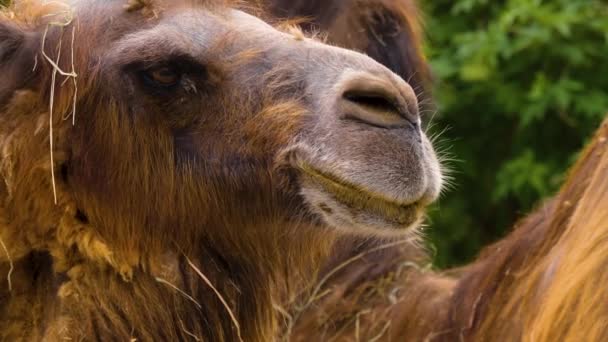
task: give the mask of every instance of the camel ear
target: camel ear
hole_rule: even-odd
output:
[[[410,2],[396,1],[391,1],[391,6],[381,6],[369,9],[366,17],[369,26],[367,54],[386,66],[411,84],[418,93],[423,90],[428,91],[431,84],[429,68],[422,50],[422,32],[417,9]]]
[[[407,81],[416,91],[420,95],[423,91],[428,96],[430,90],[431,82],[429,67],[422,50],[422,30],[419,12],[413,0],[376,0],[372,1],[355,1],[341,16],[347,16],[343,23],[349,26],[344,28],[344,32],[349,32],[343,39],[357,39],[350,32],[364,32],[366,39],[366,45],[358,48],[366,54],[387,67]],[[347,44],[356,46],[357,42],[347,42]]]
[[[25,38],[25,34],[19,29],[14,25],[6,19],[0,17],[0,62],[5,62],[22,44]]]
[[[319,30],[327,34],[328,42],[348,49],[352,49],[365,53],[387,67],[410,83],[419,95],[424,92],[426,97],[430,96],[431,78],[428,65],[422,51],[422,28],[419,11],[414,0],[266,0],[272,13],[281,18],[294,18],[301,17],[310,19],[301,24],[305,31],[312,31]]]
[[[5,103],[15,90],[21,89],[27,87],[32,81],[36,73],[34,69],[38,44],[38,34],[24,30],[10,20],[0,14],[0,74],[2,78],[2,82],[0,82],[0,108]]]

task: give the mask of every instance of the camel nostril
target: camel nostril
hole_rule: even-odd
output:
[[[363,73],[351,77],[344,82],[341,100],[341,111],[344,119],[348,119],[383,128],[394,128],[411,127],[418,131],[419,124],[418,104],[414,93],[410,86],[404,83],[397,85],[389,79],[382,78],[371,74]]]
[[[389,99],[381,94],[360,92],[356,91],[348,91],[344,93],[343,98],[356,104],[363,107],[366,107],[371,110],[398,114],[400,110],[393,100]]]
[[[367,93],[363,93],[355,91],[348,91],[343,94],[344,98],[349,101],[353,102],[363,107],[367,107],[371,109],[376,110],[388,112],[392,112],[399,113],[399,108],[395,104],[393,100],[390,100],[381,94]]]

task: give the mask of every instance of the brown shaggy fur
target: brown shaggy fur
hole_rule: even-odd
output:
[[[606,289],[608,250],[608,118],[571,171],[568,180],[557,195],[520,223],[508,237],[486,249],[476,261],[468,266],[439,274],[424,268],[424,259],[412,259],[412,249],[405,247],[369,253],[363,258],[355,260],[332,276],[320,291],[324,296],[315,306],[299,316],[299,321],[292,330],[292,340],[299,341],[319,340],[346,341],[384,340],[417,341],[607,341],[608,335],[608,293]],[[339,264],[360,252],[352,252],[334,263]]]
[[[608,255],[606,207],[608,155],[607,147],[608,123],[602,127],[558,195],[525,220],[508,238],[488,248],[474,264],[439,275],[425,268],[426,256],[413,237],[390,241],[344,236],[318,226],[304,215],[296,222],[287,222],[270,204],[281,203],[285,210],[298,211],[297,194],[274,192],[277,181],[288,189],[291,179],[274,170],[275,164],[263,158],[302,126],[298,119],[306,114],[297,98],[287,96],[293,89],[274,71],[259,82],[268,84],[268,92],[238,94],[242,102],[218,104],[227,112],[250,110],[256,114],[239,123],[239,135],[215,127],[208,135],[226,145],[208,146],[210,165],[191,160],[189,166],[179,170],[168,130],[189,125],[188,117],[131,116],[120,95],[105,97],[101,91],[119,83],[99,83],[108,70],[83,57],[105,42],[99,32],[111,37],[130,27],[146,26],[165,10],[150,1],[100,1],[92,6],[118,6],[133,15],[133,21],[109,26],[99,17],[74,19],[66,6],[53,2],[22,1],[0,14],[0,158],[0,274],[7,274],[0,286],[0,333],[3,340],[142,340],[269,341],[281,338],[297,341],[338,340],[484,341],[488,340],[571,341],[606,341],[606,281],[605,262]],[[387,1],[380,1],[383,15],[341,10],[328,19],[317,19],[335,43],[367,51],[407,78],[423,75],[418,84],[424,84],[426,67],[420,57],[419,30],[407,0],[396,9]],[[392,18],[404,29],[404,50],[383,49],[375,44],[359,45],[344,27],[362,27],[362,22],[351,18]],[[237,57],[208,65],[208,82],[220,84],[227,72],[264,53],[248,50]],[[248,159],[234,159],[229,150],[235,144]],[[213,214],[201,223],[193,208]],[[223,1],[200,2],[205,6],[223,7]],[[219,120],[224,128],[238,125],[232,120]],[[53,142],[54,158],[49,158],[49,134]],[[80,70],[92,70],[88,77],[71,73]],[[211,50],[221,53],[229,41]],[[177,229],[205,225],[205,230]],[[377,37],[378,30],[372,29],[366,37]],[[79,20],[89,21],[76,31]],[[72,112],[75,96],[79,110]],[[188,189],[194,197],[181,196]],[[192,7],[194,1],[178,2]],[[191,140],[178,141],[188,147]]]
[[[255,81],[266,86],[249,91],[222,88],[223,80],[251,61],[263,61],[269,50],[246,50],[228,57],[221,54],[240,38],[227,36],[216,46],[209,47],[209,62],[205,70],[207,86],[226,95],[216,102],[209,101],[204,108],[173,100],[142,96],[133,99],[132,88],[124,88],[126,68],[119,74],[104,61],[127,64],[132,58],[154,63],[159,52],[172,53],[173,41],[152,42],[133,51],[129,45],[102,52],[105,45],[138,28],[150,28],[169,8],[199,8],[220,13],[229,4],[225,1],[126,1],[89,0],[84,16],[75,16],[71,7],[59,2],[23,0],[0,12],[0,213],[0,272],[7,275],[0,284],[0,335],[3,340],[35,340],[240,341],[270,341],[293,330],[299,316],[323,298],[322,283],[310,283],[322,267],[324,274],[333,274],[333,265],[354,250],[364,251],[373,246],[378,253],[394,254],[390,247],[411,245],[415,239],[387,243],[372,237],[343,237],[303,209],[300,195],[293,187],[293,175],[269,158],[300,130],[308,113],[302,104],[302,90],[285,76],[296,67],[284,59],[282,66],[256,73]],[[202,137],[180,133],[195,124],[191,113],[214,112],[219,116],[204,122],[206,146],[195,145]],[[408,33],[417,37],[416,22],[386,1],[378,1],[384,13],[394,13]],[[406,35],[417,53],[403,55],[403,64],[426,70],[419,57],[418,39]],[[175,150],[205,152],[205,161],[175,153]],[[367,58],[336,50],[347,58],[376,67]],[[198,84],[188,84],[183,91],[206,93]],[[392,267],[386,266],[364,276],[373,279]],[[383,55],[379,47],[370,45],[359,48],[377,52],[380,60]],[[251,116],[221,117],[225,114],[247,113]],[[170,108],[176,111],[175,116],[162,116]],[[130,16],[127,22],[111,14]],[[287,220],[285,213],[301,213]],[[409,71],[403,75],[417,77]]]

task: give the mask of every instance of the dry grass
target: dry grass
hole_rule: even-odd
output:
[[[186,298],[192,302],[200,309],[202,308],[202,305],[196,301],[193,297],[189,295],[184,291],[179,288],[166,280],[158,277],[154,279],[158,282],[168,286],[175,290]]]
[[[303,304],[297,305],[290,305],[295,309],[292,315],[286,310],[275,303],[274,307],[280,314],[286,318],[286,327],[282,339],[287,342],[292,334],[293,330],[299,319],[307,310],[311,308],[314,303],[322,299],[333,291],[329,289],[323,290],[324,285],[334,276],[340,271],[357,261],[373,253],[406,244],[413,243],[414,237],[401,240],[395,241],[378,246],[362,252],[346,260],[334,268],[320,279],[316,284],[311,292],[307,297]],[[355,329],[357,329],[358,322],[361,315],[366,313],[361,311],[356,314],[355,321]],[[378,339],[384,335],[389,327],[385,326],[379,334]]]
[[[220,293],[213,285],[209,279],[200,271],[200,269],[195,266],[190,259],[186,257],[186,259],[189,265],[207,285],[212,289],[227,311],[235,327],[240,342],[244,342],[241,336],[241,332],[240,325],[233,311],[228,304],[224,298]]]
[[[6,253],[9,264],[9,270],[7,276],[8,287],[9,291],[12,291],[12,284],[11,277],[12,273],[14,270],[14,265],[11,257],[7,247],[6,246],[3,240],[0,237],[0,243],[5,252]]]
[[[75,26],[72,27],[71,54],[71,60],[72,72],[65,72],[59,65],[61,60],[61,55],[62,39],[60,39],[56,47],[57,60],[53,60],[46,52],[46,41],[48,33],[50,27],[60,27],[62,30],[73,23],[73,10],[66,4],[58,3],[64,5],[65,10],[60,12],[46,15],[45,17],[53,18],[47,25],[44,31],[41,46],[41,52],[43,57],[51,66],[53,70],[51,78],[51,83],[49,105],[49,145],[51,164],[51,179],[54,199],[54,203],[57,204],[57,193],[54,168],[53,127],[53,120],[56,84],[56,78],[58,73],[67,79],[72,78],[74,87],[72,114],[73,125],[75,123],[76,105],[78,88],[76,79],[78,75],[75,71],[74,60],[74,54]],[[57,2],[50,2],[51,4],[57,4]],[[54,18],[59,17],[59,19]]]

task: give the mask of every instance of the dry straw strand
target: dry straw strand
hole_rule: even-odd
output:
[[[412,242],[411,238],[394,242],[388,243],[366,251],[359,254],[350,258],[342,263],[336,267],[331,271],[324,276],[319,282],[313,291],[308,302],[305,304],[304,309],[308,307],[312,302],[324,296],[319,296],[318,294],[324,284],[334,275],[342,269],[356,261],[372,253],[408,243]]]
[[[55,177],[54,170],[54,159],[53,136],[53,112],[54,106],[55,88],[56,76],[58,68],[54,66],[52,75],[51,80],[51,84],[49,104],[49,145],[51,165],[51,177],[52,187],[54,199],[54,203],[57,204],[57,194]],[[48,30],[48,25],[43,34],[42,49],[42,53],[46,60],[52,65],[55,63],[46,54],[44,48],[45,43]],[[58,63],[60,59],[61,50],[60,52],[61,44],[61,39],[59,42],[59,51],[57,59]]]
[[[200,309],[202,308],[202,305],[199,303],[191,296],[184,291],[179,288],[171,283],[161,278],[156,277],[155,280],[160,283],[164,284],[172,288],[189,300],[192,302]]]
[[[387,243],[360,253],[346,260],[334,268],[323,277],[317,284],[304,304],[296,306],[295,312],[289,321],[286,329],[285,330],[284,339],[288,341],[293,329],[293,328],[299,319],[302,313],[303,313],[315,302],[321,299],[332,291],[329,289],[321,292],[323,285],[337,273],[351,264],[361,259],[370,254],[393,247],[399,246],[413,241],[409,238],[400,240]]]
[[[182,320],[179,320],[180,325],[183,332],[187,334],[187,335],[191,337],[196,341],[201,341],[201,339],[197,336],[191,332],[186,329],[184,325]]]
[[[70,8],[68,8],[63,12],[47,15],[47,17],[55,16],[63,14],[65,16],[63,21],[50,21],[45,28],[41,45],[41,53],[45,60],[52,66],[53,70],[51,78],[51,84],[49,104],[49,145],[51,164],[51,178],[54,201],[57,205],[57,193],[54,166],[53,130],[53,118],[55,90],[56,77],[58,73],[63,76],[74,79],[74,88],[73,111],[72,115],[75,116],[76,104],[77,86],[76,79],[77,75],[74,69],[74,49],[75,27],[73,27],[72,34],[72,44],[71,48],[72,62],[72,72],[67,72],[61,69],[59,65],[61,56],[61,51],[62,39],[59,40],[57,48],[57,58],[55,62],[45,51],[46,40],[48,32],[50,26],[58,26],[62,28],[70,25],[73,21],[73,14]],[[57,2],[50,2],[45,5],[53,3],[59,3]]]
[[[390,327],[391,323],[390,321],[386,323],[382,329],[376,336],[371,338],[369,341],[370,342],[375,342],[380,340],[387,332]]]
[[[199,276],[214,292],[223,305],[227,311],[236,329],[238,338],[240,342],[244,342],[241,336],[241,332],[240,325],[235,315],[230,307],[226,301],[217,289],[213,285],[209,279],[192,263],[190,259],[186,257],[186,259],[189,265]]]
[[[9,270],[7,276],[8,287],[9,291],[12,291],[12,284],[11,277],[12,273],[14,270],[14,265],[11,257],[7,247],[6,246],[3,240],[0,237],[0,243],[2,246],[7,256],[7,258],[9,262]]]

